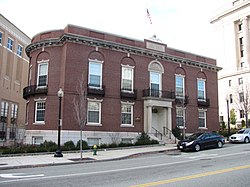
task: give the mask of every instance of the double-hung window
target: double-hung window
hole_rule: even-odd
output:
[[[46,102],[44,101],[36,101],[36,107],[35,118],[35,122],[38,123],[44,123],[45,121],[45,106]]]
[[[2,32],[0,32],[0,46],[2,44],[2,40],[3,36]]]
[[[179,98],[184,98],[185,93],[184,90],[185,90],[184,87],[184,78],[186,78],[182,75],[176,75],[176,89],[175,87],[176,97]]]
[[[38,70],[37,85],[39,87],[43,87],[47,86],[48,72],[48,63],[39,63],[38,66]]]
[[[100,126],[101,122],[101,101],[95,101],[89,100],[88,103],[88,110],[87,123],[90,124],[99,124]]]
[[[13,39],[9,38],[8,39],[7,43],[7,47],[9,50],[13,50]]]
[[[245,93],[241,92],[239,94],[239,100],[240,102],[244,102],[244,94]]]
[[[206,110],[202,110],[202,109],[198,111],[199,115],[198,120],[198,124],[199,128],[206,128]]]
[[[176,123],[177,127],[182,128],[184,127],[185,117],[185,112],[184,108],[176,108]]]
[[[18,109],[18,105],[16,104],[12,104],[11,107],[11,119],[10,134],[10,139],[14,139],[16,136],[16,129],[17,121]]]
[[[1,104],[1,112],[0,127],[0,139],[5,139],[6,137],[7,123],[8,119],[7,121],[8,115],[8,106],[9,106],[8,102],[4,101],[2,101]]]
[[[161,96],[160,95],[161,85],[161,73],[155,72],[150,72],[150,96],[157,97]]]
[[[198,93],[198,100],[203,101],[207,100],[206,99],[205,90],[205,80],[203,79],[198,79],[197,83]]]
[[[89,63],[89,78],[88,82],[89,86],[94,88],[101,89],[102,89],[102,62],[100,61],[94,60],[90,60]]]
[[[121,123],[122,127],[123,125],[128,126],[133,126],[133,103],[126,103],[122,102],[121,105]]]
[[[22,56],[22,52],[23,48],[22,46],[18,44],[17,49],[17,55],[21,57]]]
[[[121,90],[124,91],[132,92],[133,90],[133,67],[129,66],[123,66],[122,64],[122,75],[121,86]]]

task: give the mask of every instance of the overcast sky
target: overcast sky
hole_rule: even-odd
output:
[[[107,32],[131,38],[142,40],[151,37],[154,33],[164,43],[173,48],[214,58],[216,58],[212,45],[214,45],[213,34],[212,26],[208,21],[213,17],[213,13],[224,5],[229,3],[233,0],[70,0],[0,0],[0,13],[31,38],[38,33],[49,30],[62,29],[68,24],[72,24],[93,29]],[[147,7],[151,16],[152,23],[151,25],[147,16]]]

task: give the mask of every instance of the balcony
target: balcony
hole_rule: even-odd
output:
[[[197,101],[198,107],[209,107],[210,105],[210,99],[200,98],[199,97]]]
[[[181,96],[176,96],[175,101],[176,105],[179,106],[186,106],[189,102],[188,96],[182,97],[184,96],[179,97]]]
[[[136,100],[137,98],[137,90],[130,91],[122,89],[121,89],[120,93],[121,99],[131,99]]]
[[[32,86],[25,87],[23,90],[23,98],[27,100],[27,98],[31,96],[31,95],[42,94],[46,94],[46,96],[48,92],[48,88],[47,86],[39,87],[36,85],[30,85]]]
[[[143,97],[149,97],[156,98],[171,99],[175,99],[175,93],[171,91],[153,90],[155,89],[146,89],[144,90],[143,91]]]
[[[103,98],[105,95],[105,86],[102,86],[101,88],[98,86],[92,85],[88,85],[87,92],[88,95],[102,96]]]

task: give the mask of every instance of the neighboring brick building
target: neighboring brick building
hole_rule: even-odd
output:
[[[28,80],[29,60],[24,50],[28,44],[30,44],[31,39],[14,25],[10,21],[0,14],[0,104],[1,108],[0,115],[1,113],[0,124],[0,146],[6,146],[11,145],[15,143],[19,143],[23,140],[25,133],[25,114],[26,102],[23,98],[23,88],[27,86]]]
[[[68,25],[64,30],[58,30],[41,33],[34,37],[31,44],[26,49],[26,53],[30,58],[32,67],[30,75],[30,86],[24,89],[24,96],[28,101],[28,124],[26,128],[26,143],[39,143],[45,140],[51,140],[57,143],[58,111],[58,101],[57,92],[61,86],[64,92],[64,96],[62,100],[62,143],[71,140],[75,142],[80,139],[80,128],[74,117],[74,110],[73,101],[76,94],[76,85],[83,74],[83,83],[87,96],[86,100],[87,122],[83,129],[83,139],[88,141],[89,145],[124,141],[125,142],[133,141],[138,134],[144,131],[151,134],[169,135],[168,131],[178,126],[182,128],[186,125],[186,132],[192,132],[200,130],[210,130],[214,131],[219,129],[218,115],[217,72],[221,69],[216,66],[216,60],[170,48],[166,45],[152,40],[140,41],[72,25]]]

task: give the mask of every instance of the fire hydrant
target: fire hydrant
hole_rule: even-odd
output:
[[[97,155],[97,145],[93,145],[93,155]]]

